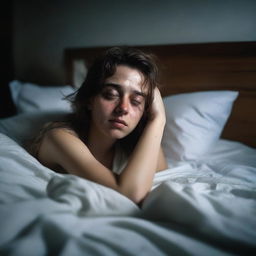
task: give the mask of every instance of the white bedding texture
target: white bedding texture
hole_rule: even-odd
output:
[[[0,190],[0,222],[1,227],[0,240],[0,255],[253,255],[256,251],[256,150],[235,142],[220,140],[209,155],[199,161],[180,162],[175,166],[155,175],[154,183],[152,190],[143,203],[141,208],[122,195],[108,188],[72,175],[58,174],[43,166],[17,143],[6,135],[0,133]]]
[[[163,141],[168,162],[168,169],[155,174],[152,189],[140,207],[121,194],[111,189],[73,175],[57,173],[41,164],[23,148],[23,142],[35,134],[44,122],[60,118],[68,111],[62,109],[29,111],[0,121],[0,255],[28,256],[33,255],[123,255],[180,255],[256,255],[256,150],[238,142],[224,140],[219,138],[238,93],[225,91],[220,97],[220,92],[212,92],[203,96],[213,99],[212,104],[220,105],[222,109],[211,108],[207,109],[204,101],[197,105],[199,94],[180,95],[180,99],[169,97],[165,102],[167,109],[167,127]],[[190,146],[200,134],[205,136],[205,143],[199,143],[193,152]],[[168,111],[176,100],[182,105],[176,110]],[[167,135],[174,132],[178,139]]]

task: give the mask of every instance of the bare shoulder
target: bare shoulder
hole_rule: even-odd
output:
[[[73,174],[96,182],[105,185],[109,187],[116,188],[116,183],[115,178],[111,171],[98,161],[90,151],[83,141],[78,137],[76,133],[71,130],[63,128],[51,129],[47,134],[46,134],[39,152],[39,156],[41,163],[49,168],[54,170],[58,172],[60,169],[67,173]]]
[[[61,128],[55,128],[50,130],[45,134],[45,138],[44,139],[48,142],[64,142],[67,140],[76,140],[74,141],[80,140],[78,135],[77,134],[74,130],[67,128],[63,128],[63,127]]]
[[[43,141],[42,146],[44,146],[48,149],[53,149],[56,151],[67,152],[72,151],[76,151],[80,149],[83,147],[87,148],[86,146],[75,131],[70,129],[64,128],[57,128],[49,131],[45,134],[45,137]]]
[[[62,165],[63,160],[68,157],[70,157],[78,152],[87,151],[87,147],[79,138],[76,132],[70,129],[64,128],[55,128],[48,131],[45,135],[42,141],[40,149],[39,148],[38,158],[40,162],[49,167],[55,169],[54,167],[58,165]]]

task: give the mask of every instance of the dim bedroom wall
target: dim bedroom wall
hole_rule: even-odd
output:
[[[87,0],[63,1],[55,0],[25,1],[13,0],[13,37],[14,75],[16,79],[44,84],[64,84],[63,50],[68,47],[102,46],[119,45],[139,45],[206,42],[245,41],[256,41],[256,0],[182,0],[166,1],[162,0],[156,1],[151,0],[129,1],[110,0],[106,1],[94,0]]]

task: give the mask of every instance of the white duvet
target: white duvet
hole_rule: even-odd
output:
[[[238,143],[220,140],[215,149],[207,156],[196,162],[182,162],[171,165],[169,169],[156,174],[152,190],[145,200],[141,208],[122,195],[108,188],[75,176],[58,174],[43,166],[20,146],[5,134],[0,135],[0,255],[73,255],[148,255],[256,255],[256,150],[250,148]]]

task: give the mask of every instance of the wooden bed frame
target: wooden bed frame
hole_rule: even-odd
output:
[[[256,42],[227,42],[225,43],[206,43],[184,44],[144,46],[135,46],[135,47],[154,54],[157,56],[160,69],[162,89],[161,90],[163,96],[186,92],[214,90],[234,90],[239,91],[239,96],[234,105],[232,113],[223,131],[222,138],[239,141],[253,147],[256,147]],[[65,50],[66,84],[74,84],[73,78],[74,70],[74,60],[83,60],[86,66],[90,65],[94,58],[108,47],[90,47],[88,48],[70,48]]]

